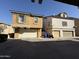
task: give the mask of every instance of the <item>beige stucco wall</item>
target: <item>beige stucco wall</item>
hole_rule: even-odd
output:
[[[38,23],[35,23],[34,18],[33,16],[29,16],[29,24],[31,28],[42,28],[42,20],[43,22],[42,17],[39,17],[38,19]]]
[[[74,26],[74,20],[65,19],[53,18],[52,17],[52,22],[53,28],[73,28]],[[62,25],[62,21],[66,21],[67,22],[67,26],[63,27]]]
[[[21,24],[17,23],[17,18],[19,14],[17,14],[13,13],[12,16],[13,20],[12,18],[13,22],[12,20],[12,25],[13,27],[17,27],[18,25],[18,27],[22,26],[30,28],[42,28],[42,24],[43,18],[41,17],[38,18],[38,23],[35,23],[34,20],[34,16],[26,15],[25,16],[25,20],[24,24]]]

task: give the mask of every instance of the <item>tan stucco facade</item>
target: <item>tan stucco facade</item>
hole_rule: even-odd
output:
[[[12,12],[12,26],[14,27],[15,31],[15,38],[20,39],[23,37],[24,38],[41,38],[42,28],[42,21],[43,17],[42,16],[38,16],[27,14],[15,12]],[[22,15],[20,14],[24,15],[24,23],[21,24],[17,22],[19,15]],[[38,22],[36,23],[35,24],[34,17],[38,17]],[[34,32],[33,33],[33,31],[34,31]]]
[[[19,14],[17,14],[13,13],[12,16],[13,17],[12,22],[12,26],[15,27],[20,27],[33,28],[42,28],[42,19],[44,18],[40,17],[38,19],[38,23],[35,23],[34,20],[34,16],[29,15],[25,15],[24,14],[25,18],[24,24],[21,24],[17,23],[17,18]]]

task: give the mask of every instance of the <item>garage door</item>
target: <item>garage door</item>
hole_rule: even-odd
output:
[[[36,38],[37,36],[37,30],[29,29],[28,30],[24,29],[20,31],[20,33],[19,37],[22,38]]]
[[[52,32],[54,37],[55,38],[61,37],[60,36],[60,31],[56,31],[58,30]]]
[[[63,33],[63,37],[72,37],[73,36],[73,32],[71,31],[64,31]]]

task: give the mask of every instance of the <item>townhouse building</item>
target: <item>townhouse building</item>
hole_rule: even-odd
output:
[[[14,38],[20,39],[23,38],[41,38],[42,29],[42,25],[43,17],[40,15],[33,14],[25,12],[17,11],[11,11],[12,15],[12,26],[14,29],[15,35],[14,33]]]
[[[53,38],[58,38],[62,37],[60,38],[65,37],[75,37],[75,27],[74,29],[75,23],[75,19],[70,17],[69,17],[67,13],[63,12],[64,13],[61,13],[55,16],[48,16],[44,18],[43,23],[44,23],[43,28],[46,29],[44,30],[49,32],[55,37]]]
[[[14,34],[13,36],[14,32],[14,30],[12,26],[1,22],[0,25],[0,34],[4,34],[8,35],[8,39],[13,38],[14,38]]]

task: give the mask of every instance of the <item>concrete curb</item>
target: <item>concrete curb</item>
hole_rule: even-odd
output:
[[[10,40],[20,40],[32,42],[36,42],[49,41],[67,41],[65,40],[77,41],[78,43],[79,39],[78,41],[79,37],[72,37],[70,38],[27,38],[19,39],[15,39],[11,38]]]

